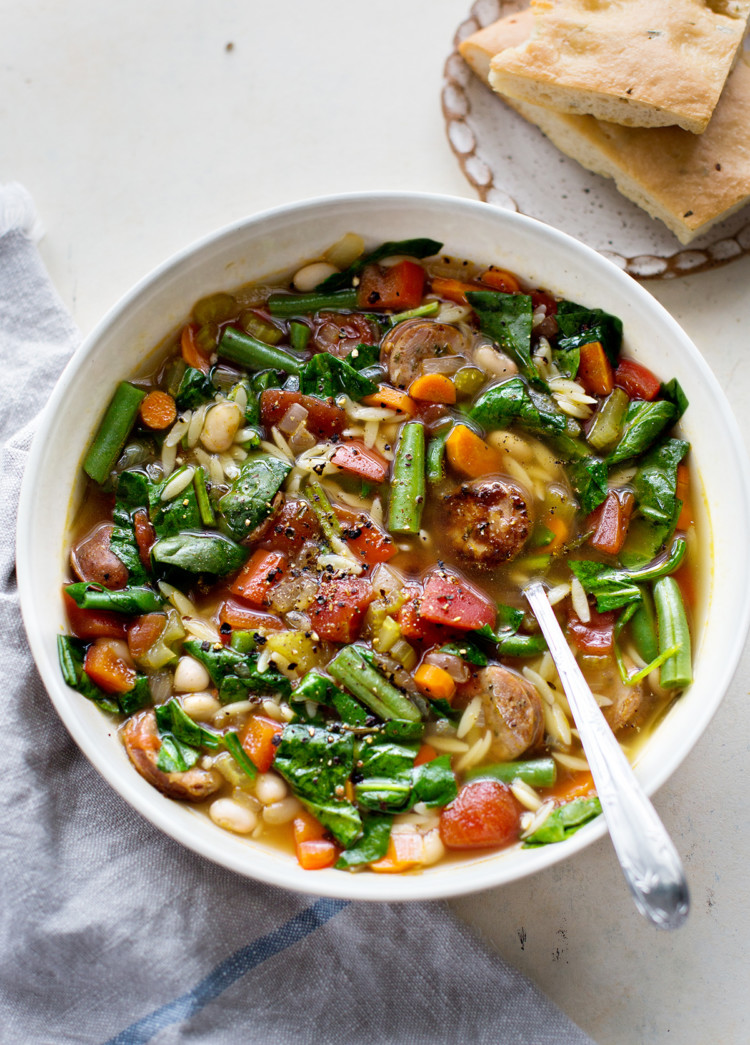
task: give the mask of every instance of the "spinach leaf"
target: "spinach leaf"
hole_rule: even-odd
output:
[[[348,693],[340,689],[326,676],[316,668],[312,668],[302,679],[292,693],[292,698],[295,703],[309,701],[335,708],[339,718],[343,723],[357,727],[365,724],[369,713]]]
[[[578,495],[582,511],[587,515],[602,503],[606,498],[608,490],[608,474],[606,465],[600,458],[588,457],[570,463],[568,473],[572,486]]]
[[[362,817],[362,837],[351,847],[343,852],[335,865],[337,869],[347,869],[368,864],[380,859],[386,854],[390,838],[392,819],[389,815],[374,813],[364,813]]]
[[[664,429],[674,423],[677,417],[677,406],[666,400],[655,400],[650,402],[644,401],[631,401],[626,416],[625,425],[621,438],[607,459],[609,465],[638,456],[647,450],[657,439]]]
[[[86,644],[80,639],[65,635],[58,635],[57,640],[58,657],[64,682],[105,711],[112,714],[120,713],[120,708],[116,698],[107,694],[94,684],[83,669],[86,649]]]
[[[586,592],[595,596],[598,610],[604,612],[620,608],[630,603],[640,602],[642,597],[641,590],[626,570],[618,569],[599,562],[584,560],[570,560],[569,566],[582,585]]]
[[[239,475],[235,480],[229,492],[222,497],[218,504],[219,511],[231,536],[236,540],[240,541],[249,536],[272,512],[273,500],[291,469],[288,463],[267,455],[253,455],[244,462]]]
[[[132,471],[124,471],[118,478],[113,516],[114,527],[110,539],[110,549],[128,569],[129,583],[133,585],[141,585],[148,582],[148,575],[142,564],[134,530],[133,515],[138,509],[147,509],[149,482],[143,473]]]
[[[689,444],[683,440],[672,438],[653,448],[642,460],[633,480],[633,486],[640,513],[650,520],[665,527],[664,540],[668,539],[681,507],[681,502],[676,499],[677,475],[677,467],[689,450]]]
[[[442,243],[428,238],[415,238],[399,241],[389,241],[384,243],[376,249],[360,257],[346,269],[339,273],[335,273],[328,277],[315,288],[318,291],[333,291],[352,286],[354,277],[360,274],[366,265],[374,263],[383,258],[395,255],[401,255],[421,259],[438,253],[442,247]]]
[[[173,536],[185,530],[201,531],[202,523],[196,493],[192,483],[177,496],[168,501],[162,501],[161,495],[168,482],[178,473],[174,473],[163,482],[149,485],[149,496],[150,518],[158,538]]]
[[[575,799],[553,811],[536,831],[524,841],[523,848],[533,848],[543,845],[559,842],[571,836],[585,824],[594,819],[601,813],[601,804],[597,797]]]
[[[300,370],[300,391],[304,394],[311,395],[324,399],[335,397],[343,393],[356,401],[377,391],[377,384],[347,362],[326,352],[321,352],[314,355]]]
[[[556,435],[571,434],[573,430],[566,415],[559,409],[551,398],[531,391],[522,378],[516,377],[488,389],[481,395],[469,412],[469,417],[487,429],[505,428],[516,422],[522,428],[535,434]]]
[[[118,694],[117,699],[119,704],[120,712],[125,715],[130,715],[142,709],[151,703],[151,694],[149,682],[147,676],[141,674],[137,674],[135,684],[131,690]]]
[[[571,301],[563,300],[558,303],[556,317],[560,334],[557,345],[559,350],[566,351],[594,341],[600,341],[611,364],[616,367],[622,344],[623,325],[620,319],[598,308],[590,309]]]
[[[357,772],[355,790],[358,804],[368,809],[383,811],[396,811],[407,807],[412,791],[412,771],[418,748],[416,744],[402,744],[388,740],[376,740],[370,735],[357,745]]]
[[[291,694],[291,686],[290,681],[273,667],[261,673],[257,669],[257,654],[242,654],[228,647],[196,639],[187,639],[183,646],[184,650],[204,665],[219,693],[219,698],[222,703],[229,703],[246,699],[249,694],[278,693],[286,698]]]
[[[208,574],[216,576],[223,576],[239,569],[245,562],[249,554],[249,549],[238,544],[226,536],[216,533],[196,533],[182,532],[173,536],[160,539],[153,545],[151,553],[154,561],[160,565],[179,569],[192,574]]]
[[[420,802],[430,807],[442,807],[455,799],[457,795],[457,787],[454,773],[451,767],[451,760],[449,755],[445,754],[422,764],[413,770],[413,788],[410,800],[410,807]]]
[[[352,350],[347,355],[345,361],[348,365],[358,371],[366,370],[379,365],[380,355],[380,347],[376,344],[364,344],[360,343]]]
[[[468,640],[443,645],[439,651],[459,657],[475,666],[484,667],[489,663],[489,658],[485,652],[476,644]]]
[[[210,375],[206,375],[199,368],[187,367],[183,373],[175,399],[179,410],[192,410],[214,397],[215,390]]]
[[[200,757],[200,752],[188,745],[183,743],[170,733],[161,735],[161,745],[157,758],[156,765],[158,769],[165,773],[178,772],[184,772],[194,766]]]
[[[360,812],[355,805],[345,800],[338,802],[316,802],[301,795],[297,795],[303,806],[328,830],[338,843],[345,847],[349,846],[358,838],[362,831],[362,821]]]
[[[677,379],[672,379],[671,381],[662,384],[660,393],[662,397],[671,402],[675,406],[676,410],[675,422],[681,418],[689,406],[689,401]]]
[[[466,297],[479,319],[481,331],[500,345],[501,349],[517,363],[522,373],[529,379],[544,384],[531,354],[531,342],[533,309],[531,296],[522,294],[509,294],[491,291],[467,291]]]
[[[552,356],[554,362],[562,376],[572,380],[576,378],[580,364],[580,347],[574,347],[566,350],[553,349]]]
[[[137,586],[114,590],[107,589],[97,584],[85,582],[76,582],[65,587],[65,591],[75,602],[79,608],[90,610],[106,610],[130,615],[156,612],[162,608],[164,600],[149,587]]]
[[[188,716],[176,699],[172,697],[167,703],[160,705],[155,708],[156,723],[160,734],[171,734],[180,742],[196,748],[205,747],[211,749],[218,748],[220,741],[219,735],[201,726]]]

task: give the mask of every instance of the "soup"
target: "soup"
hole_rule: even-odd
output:
[[[522,595],[529,580],[542,577],[578,660],[613,731],[629,749],[691,680],[690,617],[694,544],[687,443],[673,431],[688,403],[676,381],[663,381],[623,352],[619,318],[527,286],[511,272],[446,257],[429,238],[386,244],[371,251],[352,233],[290,278],[202,298],[152,376],[119,385],[82,466],[89,484],[71,546],[71,580],[63,593],[71,632],[58,640],[65,682],[121,721],[120,736],[136,771],[171,799],[196,803],[224,830],[293,846],[302,867],[390,873],[418,870],[461,851],[544,845],[565,839],[601,811],[554,663]]]

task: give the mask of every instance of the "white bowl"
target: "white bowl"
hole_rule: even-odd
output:
[[[61,378],[44,413],[28,462],[20,503],[18,527],[18,575],[22,611],[35,661],[58,713],[86,756],[123,798],[159,828],[194,851],[241,874],[295,890],[320,895],[369,900],[404,900],[446,897],[501,885],[573,856],[606,831],[602,817],[563,843],[534,850],[513,849],[440,864],[417,874],[399,876],[302,870],[292,854],[229,834],[192,808],[166,799],[135,772],[109,722],[90,702],[64,685],[57,662],[56,636],[66,629],[60,592],[65,577],[68,530],[80,492],[79,466],[93,432],[118,381],[143,370],[146,356],[185,321],[196,298],[284,270],[315,257],[347,231],[360,232],[370,244],[422,235],[442,240],[446,253],[514,270],[533,284],[588,305],[603,308],[623,319],[626,351],[665,379],[677,376],[691,403],[682,426],[704,489],[698,507],[704,562],[695,621],[695,681],[668,713],[639,754],[636,772],[647,793],[654,793],[687,756],[715,713],[737,665],[748,624],[748,546],[736,537],[750,530],[749,471],[741,439],[724,395],[696,348],[664,309],[642,287],[601,256],[570,237],[533,220],[474,201],[425,194],[368,193],[313,200],[272,210],[226,228],[182,251],[140,282],[104,319],[76,353]]]

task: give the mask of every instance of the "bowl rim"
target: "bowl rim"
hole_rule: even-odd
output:
[[[483,202],[445,194],[386,190],[317,196],[265,209],[227,224],[176,251],[136,282],[105,314],[75,350],[39,416],[24,474],[17,517],[17,572],[21,611],[32,654],[57,714],[87,759],[129,805],[169,836],[200,855],[239,874],[302,893],[348,899],[390,901],[437,899],[472,893],[516,881],[570,857],[607,833],[603,817],[586,826],[564,843],[525,852],[526,861],[511,874],[503,874],[502,853],[490,852],[466,866],[467,874],[416,875],[329,874],[324,871],[311,872],[280,862],[253,859],[262,849],[217,854],[171,814],[174,804],[132,773],[133,780],[114,778],[105,747],[92,744],[75,710],[75,699],[84,700],[47,669],[48,655],[43,639],[33,624],[35,595],[30,576],[32,519],[34,515],[34,479],[43,462],[45,443],[52,433],[56,413],[83,366],[104,334],[124,316],[149,288],[197,254],[281,217],[306,215],[322,208],[376,208],[380,206],[445,206],[514,226],[530,235],[552,240],[585,262],[603,270],[614,285],[655,312],[700,373],[708,395],[719,412],[735,457],[734,465],[741,476],[745,518],[750,521],[750,466],[739,427],[718,381],[697,348],[670,313],[649,292],[607,258],[573,237],[527,216],[503,210]],[[717,710],[737,668],[750,622],[750,586],[746,586],[741,615],[735,623],[716,686],[720,696],[692,717],[678,749],[642,782],[649,795],[659,789],[690,753]],[[140,783],[150,790],[155,801],[146,801]]]

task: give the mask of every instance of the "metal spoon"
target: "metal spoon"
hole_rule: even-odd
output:
[[[524,593],[545,637],[567,697],[590,768],[615,851],[639,911],[660,929],[675,929],[683,923],[689,911],[689,892],[682,864],[675,848],[654,808],[640,786],[621,748],[600,710],[563,635],[543,586],[539,581],[525,586]]]

